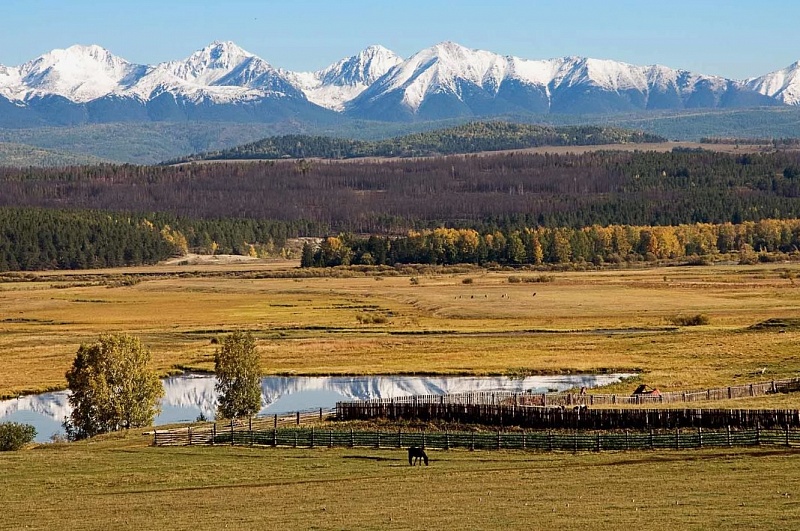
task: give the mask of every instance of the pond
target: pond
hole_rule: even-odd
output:
[[[333,408],[338,401],[360,400],[376,398],[392,398],[415,395],[487,391],[543,392],[582,387],[590,388],[617,382],[632,374],[605,374],[601,375],[578,375],[532,376],[526,378],[459,376],[428,377],[424,376],[361,376],[293,377],[271,376],[262,379],[262,408],[259,415],[281,414],[320,408]],[[165,392],[162,402],[162,411],[155,421],[155,425],[194,421],[201,415],[209,419],[213,419],[216,399],[214,375],[185,374],[162,380]],[[62,421],[72,412],[68,401],[69,391],[58,391],[0,401],[0,422],[11,421],[31,424],[37,428],[37,442],[47,442],[54,434],[63,435]]]

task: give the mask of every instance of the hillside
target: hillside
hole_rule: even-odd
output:
[[[21,144],[0,142],[0,166],[15,167],[25,167],[36,166],[40,167],[78,165],[99,164],[107,161],[95,156],[72,153],[68,151],[47,149]]]
[[[174,162],[187,162],[203,160],[221,160],[307,158],[340,159],[368,157],[410,157],[458,154],[528,148],[542,146],[571,146],[658,142],[665,140],[655,135],[611,127],[579,126],[554,127],[550,126],[495,122],[474,122],[445,129],[416,133],[384,140],[368,141],[308,135],[286,135],[266,138],[256,142],[221,151],[205,153],[182,158]]]

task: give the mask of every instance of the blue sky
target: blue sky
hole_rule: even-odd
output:
[[[450,40],[475,48],[532,59],[576,55],[619,60],[637,64],[659,64],[738,79],[760,75],[784,67],[800,59],[800,2],[793,0],[637,0],[484,0],[480,1],[406,0],[399,2],[376,0],[217,0],[212,2],[181,0],[0,0],[0,64],[15,66],[53,49],[76,44],[99,44],[130,61],[150,64],[184,57],[215,40],[231,40],[274,65],[292,70],[316,70],[372,44],[382,44],[405,57],[438,42]]]

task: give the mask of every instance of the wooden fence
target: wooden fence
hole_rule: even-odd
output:
[[[765,445],[800,446],[800,431],[787,428],[780,429],[710,430],[698,429],[651,430],[644,432],[588,432],[584,431],[564,432],[541,431],[485,432],[409,432],[365,431],[300,428],[251,429],[249,425],[241,423],[225,429],[183,430],[160,430],[154,433],[154,445],[233,445],[287,447],[331,447],[405,448],[409,446],[438,449],[498,450],[502,449],[576,452],[584,451],[668,449],[684,449]]]
[[[737,429],[800,427],[800,410],[683,409],[648,409],[636,408],[614,409],[593,409],[576,406],[572,408],[554,407],[534,407],[507,405],[480,405],[445,403],[431,404],[339,402],[335,413],[338,420],[365,420],[379,418],[394,420],[442,421],[465,424],[479,424],[491,426],[512,426],[521,428],[542,430],[561,429],[594,430],[612,430],[625,429],[634,430],[688,428],[723,429],[729,427]]]
[[[649,406],[660,404],[726,400],[761,396],[769,394],[800,391],[800,378],[792,378],[718,388],[701,390],[663,392],[658,395],[641,395],[558,393],[475,392],[438,395],[420,395],[392,398],[371,399],[359,402],[370,404],[454,404],[536,406],[542,407],[555,406],[571,406],[582,405],[591,406],[640,405]]]
[[[335,410],[321,408],[313,410],[301,411],[289,414],[258,417],[221,422],[208,422],[179,428],[167,429],[158,429],[145,433],[154,435],[154,443],[159,446],[175,445],[180,446],[202,444],[212,444],[221,437],[240,438],[242,432],[262,432],[270,430],[285,429],[290,426],[297,427],[310,422],[321,420],[334,414]]]

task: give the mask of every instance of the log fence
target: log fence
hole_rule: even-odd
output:
[[[528,429],[547,430],[558,429],[595,430],[610,430],[627,429],[634,430],[688,428],[721,429],[729,426],[735,429],[800,427],[800,410],[701,409],[591,409],[578,406],[571,408],[556,407],[496,406],[444,403],[438,404],[380,404],[356,402],[339,402],[335,413],[338,420],[368,420],[373,419],[433,421],[494,426],[510,426]]]
[[[198,444],[277,447],[306,448],[322,447],[369,448],[390,448],[401,449],[413,446],[434,449],[562,451],[585,452],[640,450],[680,450],[721,447],[742,447],[763,445],[793,447],[800,447],[800,430],[787,427],[771,429],[756,428],[741,430],[730,429],[716,430],[676,428],[672,430],[622,431],[611,432],[569,431],[523,431],[468,432],[380,431],[318,429],[314,427],[258,429],[250,427],[249,423],[234,424],[233,432],[218,425],[216,430],[212,426],[205,430],[202,438],[197,438],[198,430],[158,430],[154,435],[154,444],[158,446]],[[191,443],[189,433],[195,438]]]
[[[791,378],[717,388],[700,390],[662,392],[657,395],[639,394],[639,395],[580,393],[539,393],[502,391],[494,392],[473,392],[436,395],[416,395],[403,397],[370,399],[359,403],[378,404],[447,404],[498,405],[533,406],[543,407],[556,406],[650,406],[664,404],[728,400],[800,391],[800,378]]]

